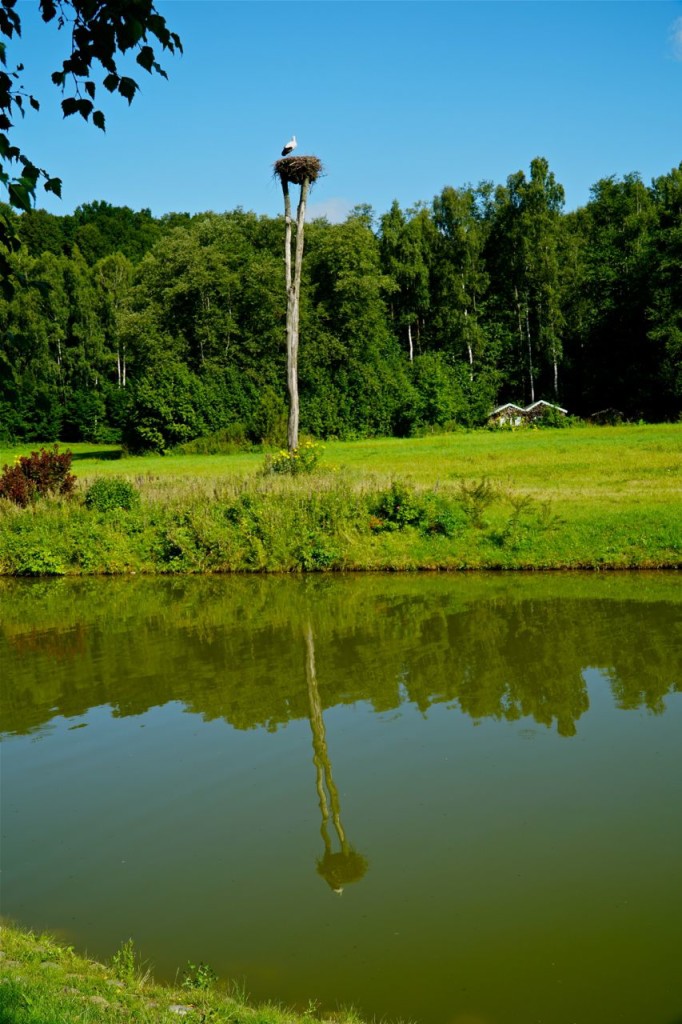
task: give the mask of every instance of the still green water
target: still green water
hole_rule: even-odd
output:
[[[306,579],[238,578],[0,581],[0,654],[3,676],[2,913],[25,926],[51,930],[91,955],[107,958],[130,936],[159,977],[172,978],[191,959],[243,983],[253,998],[329,1009],[352,1003],[364,1014],[444,1024],[680,1024],[682,1009],[682,592],[679,574],[577,576],[363,576]]]

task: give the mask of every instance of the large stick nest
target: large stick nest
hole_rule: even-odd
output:
[[[319,158],[315,156],[288,156],[276,161],[274,165],[274,171],[282,183],[286,182],[297,185],[302,185],[306,179],[312,184],[323,173],[323,166]]]

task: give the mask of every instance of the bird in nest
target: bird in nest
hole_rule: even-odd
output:
[[[282,150],[282,156],[285,156],[289,154],[297,147],[297,143],[296,136],[292,135],[291,139],[286,143]]]

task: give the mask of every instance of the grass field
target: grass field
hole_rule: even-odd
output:
[[[521,489],[538,498],[565,501],[609,501],[625,499],[635,502],[682,497],[682,425],[678,424],[506,432],[474,431],[411,439],[384,438],[350,442],[326,442],[321,469],[343,472],[353,484],[379,483],[399,477],[424,487],[486,477],[504,486]],[[74,453],[73,470],[84,485],[103,475],[121,475],[137,482],[150,498],[157,492],[177,493],[200,486],[209,491],[216,485],[255,476],[264,464],[261,452],[215,455],[140,456],[121,458],[119,448],[79,444],[61,445]],[[41,446],[37,443],[10,447],[0,445],[0,467]]]
[[[27,512],[5,508],[0,517],[0,573],[168,571],[289,571],[319,569],[678,567],[682,564],[682,424],[504,432],[472,431],[415,439],[383,439],[327,443],[316,474],[294,478],[263,475],[264,455],[260,451],[234,454],[121,457],[117,449],[71,445],[80,496],[99,477],[125,477],[140,491],[143,511],[133,519],[119,515],[95,519],[78,503],[43,502]],[[80,531],[90,537],[86,557],[69,548],[65,538]],[[31,445],[0,449],[0,466],[39,446]],[[25,561],[18,557],[27,544],[48,549],[49,558]],[[110,551],[98,560],[96,533]]]

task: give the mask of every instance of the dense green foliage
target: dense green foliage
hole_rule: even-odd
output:
[[[105,116],[101,109],[95,109],[98,98],[98,74],[102,76],[101,84],[107,92],[118,94],[130,104],[139,88],[137,81],[128,74],[123,74],[118,62],[125,54],[134,54],[137,65],[150,74],[167,75],[158,62],[152,43],[171,53],[183,50],[179,37],[168,29],[152,0],[109,0],[105,3],[93,3],[89,0],[38,0],[43,22],[53,23],[57,31],[66,29],[63,35],[65,57],[51,75],[51,82],[62,92],[61,109],[64,117],[79,115],[104,132]],[[23,211],[33,210],[38,183],[42,181],[45,190],[61,197],[61,180],[39,167],[15,143],[13,130],[18,116],[23,117],[29,105],[35,112],[41,108],[39,98],[26,92],[22,78],[25,66],[8,63],[7,43],[1,37],[11,41],[22,34],[22,14],[16,0],[0,0],[0,188],[5,189],[8,208],[0,210],[0,290],[8,299],[14,295],[16,284],[26,284],[22,273],[7,256],[20,248],[20,240],[8,211],[12,208]]]
[[[607,409],[609,418],[676,420],[682,404],[682,165],[646,186],[637,175],[598,181],[585,208],[563,213],[563,191],[543,158],[501,184],[445,189],[431,202],[403,212],[396,202],[381,218],[359,206],[342,225],[315,220],[307,228],[301,307],[300,393],[302,430],[318,437],[403,436],[482,423],[497,402],[529,403],[542,397],[586,418]],[[132,450],[165,450],[220,431],[233,440],[282,442],[285,430],[285,293],[282,266],[283,220],[242,212],[161,217],[95,202],[61,218],[34,209],[17,216],[6,210],[24,244],[12,262],[25,283],[10,300],[0,300],[0,440],[124,441]]]
[[[129,511],[139,506],[140,500],[139,493],[129,481],[120,477],[110,477],[96,480],[87,489],[84,500],[86,508],[100,512],[106,512],[112,509],[122,509]]]

